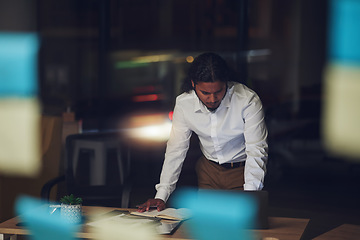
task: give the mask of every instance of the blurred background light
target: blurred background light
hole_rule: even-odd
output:
[[[153,114],[138,114],[130,116],[123,118],[125,119],[121,124],[121,129],[123,129],[125,136],[132,140],[138,141],[155,142],[163,142],[168,140],[169,138],[172,124],[169,118],[169,113],[157,113]]]
[[[156,141],[164,141],[168,140],[170,131],[171,129],[171,123],[169,122],[164,122],[164,123],[157,125],[151,125],[132,129],[131,132],[131,137],[134,138],[144,139]]]
[[[133,58],[133,61],[141,63],[146,63],[157,62],[168,61],[172,60],[173,56],[170,54],[162,54],[158,55],[142,56]]]
[[[133,97],[132,100],[135,102],[140,102],[155,101],[159,100],[161,97],[161,95],[157,94],[149,94],[147,95],[138,95]]]
[[[194,60],[193,56],[188,56],[187,55],[186,60],[188,63],[192,63]]]

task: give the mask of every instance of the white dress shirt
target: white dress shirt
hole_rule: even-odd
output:
[[[207,159],[220,163],[220,164],[234,162],[246,161],[244,174],[245,178],[244,190],[261,190],[263,187],[263,183],[266,171],[267,153],[268,148],[267,141],[267,131],[264,119],[264,115],[261,101],[256,93],[244,85],[239,83],[229,82],[227,91],[219,107],[213,112],[209,111],[203,103],[198,98],[194,90],[189,93],[183,93],[176,98],[176,102],[174,110],[171,134],[167,144],[164,162],[160,178],[160,183],[155,186],[157,191],[155,198],[160,198],[166,202],[171,194],[175,189],[189,145],[191,135],[193,131],[199,136],[201,151]]]

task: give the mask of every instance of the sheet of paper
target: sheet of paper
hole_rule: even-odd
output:
[[[133,212],[130,214],[140,216],[155,217],[164,219],[175,220],[179,220],[179,221],[188,219],[190,216],[191,215],[189,210],[185,208],[178,208],[180,209],[172,208],[167,208],[161,211],[157,211],[156,209],[140,213],[141,212]]]
[[[127,214],[119,214],[114,216],[104,217],[100,217],[89,223],[86,224],[91,227],[90,231],[94,233],[97,239],[126,239],[141,240],[146,239],[153,240],[158,239],[158,234],[168,234],[178,225],[174,225],[175,221],[171,224],[164,223],[164,224],[159,221],[147,218],[142,218],[135,216]]]
[[[153,220],[145,218],[136,218],[126,217],[128,216],[124,214],[120,214],[118,215],[112,216],[105,218],[101,218],[95,221],[86,224],[93,227],[97,227],[101,226],[105,223],[110,223],[108,222],[117,223],[124,223],[132,227],[141,227],[141,225],[148,224],[155,224]]]
[[[104,226],[113,225],[115,227],[126,226],[126,230],[133,229],[147,229],[151,232],[155,232],[157,234],[170,234],[182,221],[166,220],[159,220],[148,218],[140,217],[135,215],[123,214],[116,215],[105,217],[100,217],[91,222],[87,223],[87,225],[96,228],[104,228]],[[92,230],[96,232],[99,231],[104,231],[102,230]]]

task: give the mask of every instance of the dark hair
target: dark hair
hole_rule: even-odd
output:
[[[219,81],[226,82],[230,81],[230,71],[226,62],[223,58],[218,55],[214,53],[208,52],[209,53],[204,53],[195,58],[189,69],[187,78],[184,81],[182,87],[183,91],[186,92],[193,90],[192,83],[191,81],[193,81],[195,85],[199,82],[212,82]]]

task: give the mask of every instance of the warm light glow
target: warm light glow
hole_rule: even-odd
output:
[[[172,121],[173,119],[173,111],[170,111],[168,115],[170,120]]]
[[[164,113],[142,114],[130,116],[124,119],[121,127],[128,138],[135,140],[141,141],[152,142],[158,142],[167,141],[170,135],[171,128],[172,124],[168,117],[168,113],[167,115],[165,111]]]
[[[164,141],[168,140],[171,128],[171,123],[169,122],[164,122],[163,124],[146,126],[137,128],[131,130],[131,136],[134,138],[157,141]]]
[[[160,88],[161,87],[157,86],[156,87],[152,85],[148,86],[139,86],[135,88],[134,88],[133,92],[136,93],[152,93],[156,91],[156,90]]]
[[[132,59],[134,62],[141,63],[160,62],[163,61],[170,61],[172,59],[172,55],[166,54],[162,54],[160,55],[154,55],[146,56],[136,57]]]
[[[195,59],[191,56],[187,56],[186,59],[186,60],[188,63],[192,63],[194,60]]]
[[[157,94],[150,94],[146,95],[141,95],[135,96],[131,99],[135,102],[142,102],[155,101],[159,100],[159,95]]]

